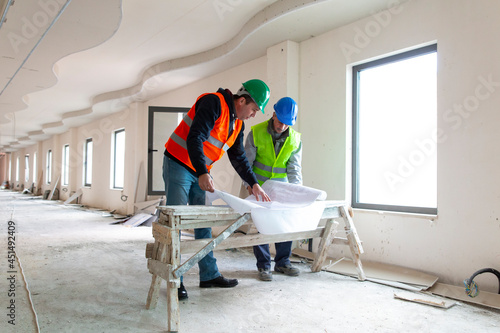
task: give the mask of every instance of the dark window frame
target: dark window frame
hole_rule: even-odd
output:
[[[116,183],[116,173],[117,159],[116,140],[118,134],[123,132],[125,135],[125,128],[123,128],[121,129],[115,130],[113,133],[113,172],[112,176],[113,180],[112,183],[113,189],[123,189],[123,186],[117,186]]]
[[[50,148],[47,152],[46,171],[46,184],[51,184],[52,178],[52,157],[53,159],[52,151]]]
[[[148,113],[148,162],[147,185],[147,191],[148,195],[166,195],[164,190],[159,191],[153,189],[153,153],[161,153],[163,156],[164,150],[158,151],[154,149],[154,113],[181,113],[185,115],[191,109],[187,107],[171,107],[153,106],[149,106]],[[170,132],[165,134],[170,135]],[[159,171],[162,172],[162,170]]]
[[[92,183],[92,181],[89,182],[87,176],[89,172],[88,160],[89,152],[88,154],[88,149],[90,142],[92,145],[92,154],[93,152],[93,139],[88,137],[85,141],[84,146],[84,151],[83,172],[83,182],[84,186],[89,187],[91,187]],[[92,164],[90,167],[90,174],[92,174]]]
[[[365,203],[359,202],[359,148],[359,111],[358,107],[359,103],[359,73],[364,70],[387,64],[412,58],[432,53],[437,52],[437,44],[430,45],[415,49],[354,66],[352,69],[352,179],[351,204],[353,208],[383,211],[389,211],[420,214],[437,215],[437,207],[420,207]]]
[[[62,172],[61,183],[64,187],[69,185],[69,152],[70,148],[69,144],[65,144],[63,147],[62,160]]]

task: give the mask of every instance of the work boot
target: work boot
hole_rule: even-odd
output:
[[[181,281],[180,287],[178,289],[178,301],[183,300],[188,298],[188,294],[182,282]]]
[[[227,279],[220,275],[220,276],[214,279],[206,281],[200,281],[200,285],[199,283],[200,288],[209,288],[213,287],[228,288],[234,287],[239,284],[237,279]]]
[[[258,271],[259,271],[258,276],[259,280],[264,281],[272,281],[273,279],[272,273],[271,272],[269,268],[259,268]]]
[[[300,272],[300,270],[294,267],[290,264],[288,264],[284,266],[275,266],[274,270],[277,272],[282,273],[288,276],[298,276]]]

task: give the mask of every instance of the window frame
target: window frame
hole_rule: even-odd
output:
[[[38,153],[34,152],[33,157],[33,183],[36,183],[37,179],[37,169],[36,171],[37,165],[37,154]],[[39,185],[38,183],[37,185]]]
[[[46,164],[46,184],[49,185],[51,184],[52,178],[52,151],[50,148],[47,152],[47,154],[46,159],[47,157]]]
[[[397,54],[361,64],[352,67],[352,153],[351,204],[353,208],[381,211],[391,211],[395,212],[408,213],[432,215],[437,215],[437,207],[420,207],[383,204],[363,203],[359,201],[359,193],[360,189],[359,178],[359,113],[359,86],[358,82],[359,78],[359,73],[363,70],[404,60],[433,53],[437,53],[437,44],[433,44]]]
[[[24,175],[25,179],[25,182],[29,182],[30,177],[29,162],[29,154],[25,154],[25,171]]]
[[[16,161],[16,170],[15,181],[18,182],[19,182],[20,178],[20,158],[21,157],[17,156]]]
[[[69,152],[70,147],[68,143],[63,146],[62,153],[62,170],[61,181],[61,185],[66,186],[70,185],[69,184],[69,156],[70,150]]]
[[[113,131],[112,142],[112,152],[111,175],[111,188],[114,189],[121,190],[124,188],[125,174],[125,149],[123,152],[123,159],[124,163],[123,168],[123,179],[120,181],[123,183],[122,186],[117,185],[117,136],[122,133],[123,133],[124,147],[125,145],[125,130],[126,129],[123,128]]]
[[[93,139],[91,138],[87,138],[84,143],[84,147],[83,174],[83,185],[87,187],[91,187],[92,183],[92,178],[93,156]],[[89,143],[91,145],[90,164],[89,161]]]

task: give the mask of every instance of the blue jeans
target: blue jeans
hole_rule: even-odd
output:
[[[164,156],[163,165],[163,178],[165,183],[166,205],[205,205],[205,191],[201,190],[198,183],[198,178],[191,173],[184,167],[166,156]],[[200,281],[206,281],[214,279],[220,276],[213,252],[209,252],[203,259],[198,262],[199,269]],[[212,228],[201,228],[194,229],[195,239],[212,238]]]
[[[275,266],[283,267],[291,263],[290,262],[289,258],[291,254],[292,241],[287,241],[285,242],[275,243],[276,250],[275,261]],[[268,243],[267,244],[259,245],[253,247],[253,251],[255,256],[257,260],[257,268],[270,269],[271,267],[271,256]]]

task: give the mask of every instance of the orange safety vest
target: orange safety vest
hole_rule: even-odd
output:
[[[207,139],[203,144],[203,149],[205,157],[205,163],[208,171],[210,171],[213,163],[221,158],[224,154],[234,143],[242,127],[243,122],[239,119],[235,119],[234,128],[232,134],[228,139],[230,119],[230,111],[222,93],[213,93],[219,97],[221,106],[221,113]],[[193,120],[195,116],[196,108],[196,102],[174,131],[164,146],[170,154],[196,172],[192,164],[188,154],[186,140]],[[208,94],[204,94],[198,97],[197,101],[202,97]]]

